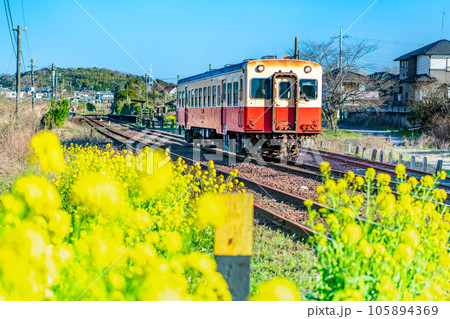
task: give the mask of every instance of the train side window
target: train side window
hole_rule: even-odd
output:
[[[212,89],[212,105],[213,107],[216,106],[216,86],[213,86]]]
[[[224,82],[222,85],[222,100],[225,104],[226,100],[226,85]]]
[[[199,105],[201,108],[202,104],[202,90],[200,87],[199,92]]]
[[[271,86],[271,79],[269,78],[254,78],[252,79],[251,80],[251,98],[264,99],[270,99],[272,96],[271,91],[272,93]]]
[[[198,89],[195,89],[195,106],[198,107],[199,106],[198,99]]]
[[[221,87],[219,84],[217,87],[217,106],[220,106],[221,104]]]
[[[209,86],[208,89],[208,106],[209,106],[213,105],[211,103],[211,86]]]
[[[203,105],[205,106],[207,105],[206,100],[206,87],[204,87],[203,89],[202,87],[203,93]]]
[[[234,106],[238,106],[238,101],[239,89],[238,82],[234,82],[233,85],[233,104]]]
[[[317,99],[318,92],[317,88],[318,84],[317,85],[317,80],[311,79],[301,79],[299,82],[299,98],[307,100],[312,100]]]
[[[243,99],[243,79],[241,76],[240,80],[239,93],[239,100],[242,101]]]
[[[291,97],[291,82],[287,81],[283,81],[279,83],[279,98],[282,99],[290,99]]]
[[[191,107],[195,107],[195,101],[194,103],[195,95],[195,91],[193,88],[191,91]]]
[[[190,107],[191,105],[191,94],[189,89],[187,92],[187,106]]]
[[[227,99],[228,103],[227,104],[228,106],[232,106],[232,83],[228,83],[227,88]]]

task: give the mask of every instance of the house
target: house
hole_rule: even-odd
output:
[[[171,96],[175,96],[177,91],[176,87],[174,86],[167,86],[163,89],[163,93],[168,95]]]
[[[447,85],[450,98],[450,41],[443,39],[430,44],[401,56],[393,61],[399,61],[400,67],[399,84],[393,93],[393,105],[403,105],[408,107],[416,100],[421,99],[420,90],[421,86],[434,82],[439,82]]]
[[[98,92],[96,96],[97,100],[104,101],[102,102],[106,102],[110,101],[110,102],[114,100],[114,95],[113,93],[109,91],[104,91],[106,92]]]

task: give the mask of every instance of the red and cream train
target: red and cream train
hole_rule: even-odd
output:
[[[321,132],[322,67],[317,63],[291,59],[278,59],[271,57],[264,57],[259,60],[249,60],[179,80],[177,86],[177,124],[184,127],[186,140],[201,139],[213,139],[223,141],[222,147],[243,155],[249,147],[257,147],[260,152],[284,153],[288,156],[294,156],[298,151],[302,138],[313,136]]]

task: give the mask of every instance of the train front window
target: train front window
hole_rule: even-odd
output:
[[[279,98],[282,99],[290,99],[291,97],[291,82],[285,81],[279,83]]]
[[[251,81],[251,98],[268,99],[272,98],[271,97],[271,80],[268,78],[253,78]]]
[[[317,98],[317,80],[305,79],[301,79],[299,82],[299,98],[306,100],[313,100]]]

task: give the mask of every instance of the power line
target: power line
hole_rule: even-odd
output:
[[[12,31],[14,24],[13,24],[11,12],[9,4],[9,0],[3,0],[4,3],[6,18],[8,26],[8,30],[10,35],[10,38],[12,46],[13,51],[17,59],[16,47],[15,49],[16,44]]]

